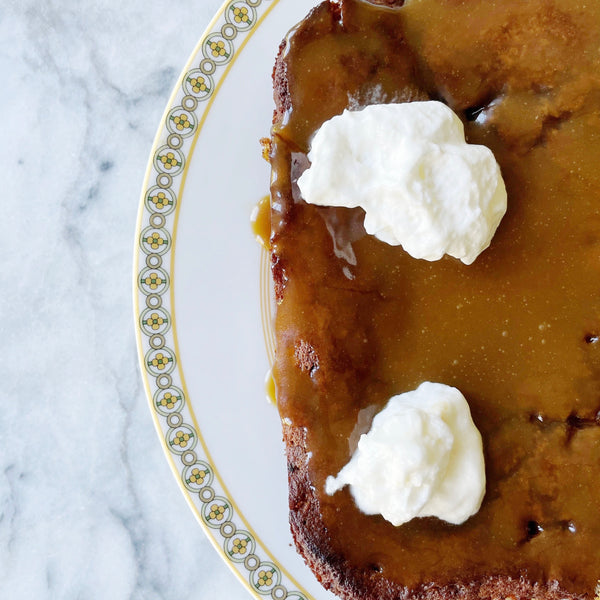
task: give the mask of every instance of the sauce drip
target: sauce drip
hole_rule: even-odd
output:
[[[251,216],[251,225],[253,233],[260,244],[268,250],[270,246],[271,224],[270,201],[270,196],[267,196],[262,197],[255,207]]]

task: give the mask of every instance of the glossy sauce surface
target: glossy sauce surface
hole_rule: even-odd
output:
[[[442,584],[479,578],[490,574],[525,575],[533,581],[559,580],[564,590],[592,595],[600,574],[600,277],[600,18],[600,2],[410,0],[401,8],[378,8],[360,0],[344,0],[340,14],[324,3],[289,38],[285,58],[291,101],[281,124],[273,128],[272,249],[279,280],[285,281],[276,315],[277,359],[274,373],[281,416],[308,430],[309,466],[333,548],[359,569],[373,569],[412,588],[430,580]],[[434,263],[413,259],[399,247],[391,247],[364,233],[361,211],[309,206],[300,198],[295,181],[306,165],[310,138],[322,122],[349,107],[429,98],[442,99],[464,120],[467,141],[489,145],[500,164],[507,187],[509,209],[490,247],[469,267],[450,257]],[[397,529],[379,517],[360,514],[347,489],[329,498],[323,491],[326,476],[337,473],[353,453],[359,436],[391,396],[417,387],[426,379],[455,386],[465,394],[484,442],[488,485],[481,511],[461,526],[452,526],[435,519],[417,519]]]

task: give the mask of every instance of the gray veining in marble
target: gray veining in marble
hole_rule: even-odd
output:
[[[0,96],[2,188],[0,244],[3,260],[0,272],[0,361],[3,381],[0,414],[0,599],[161,599],[246,600],[250,596],[207,542],[172,477],[155,435],[138,373],[131,309],[131,257],[139,192],[154,134],[175,79],[222,0],[130,0],[3,0],[0,6]]]

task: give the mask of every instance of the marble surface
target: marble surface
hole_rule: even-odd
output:
[[[0,4],[0,102],[3,178],[3,213],[8,219],[0,237],[3,261],[0,271],[0,339],[4,381],[0,414],[0,598],[39,599],[162,599],[245,600],[251,597],[212,549],[175,483],[156,437],[138,372],[131,303],[131,258],[139,193],[154,134],[176,77],[222,0],[129,0],[3,0]]]

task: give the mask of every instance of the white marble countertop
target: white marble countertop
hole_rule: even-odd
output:
[[[138,372],[131,303],[131,259],[139,192],[154,135],[176,77],[222,0],[130,0],[5,0],[0,7],[0,111],[2,122],[3,207],[9,220],[0,237],[4,265],[0,272],[1,339],[4,377],[0,418],[0,599],[161,599],[246,600],[250,596],[210,546],[174,480],[157,440]]]

